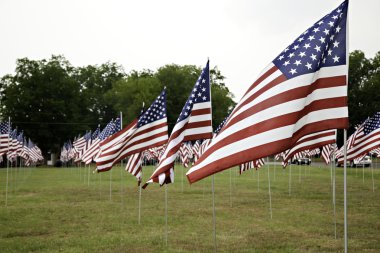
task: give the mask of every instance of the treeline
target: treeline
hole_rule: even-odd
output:
[[[130,122],[140,114],[143,102],[149,106],[165,86],[167,87],[167,105],[169,130],[170,132],[201,71],[201,67],[190,65],[181,66],[176,64],[166,65],[155,71],[150,70],[132,71],[127,74],[119,64],[109,62],[101,65],[91,65],[83,67],[74,67],[62,56],[53,56],[47,60],[32,60],[25,58],[17,60],[15,74],[3,76],[0,81],[0,118],[2,122],[10,117],[14,127],[18,127],[24,130],[26,135],[33,136],[35,141],[45,154],[49,151],[57,152],[64,141],[72,138],[80,133],[84,134],[86,130],[94,129],[99,125],[103,126],[122,112],[124,125]],[[213,124],[215,128],[235,105],[232,94],[225,85],[224,78],[215,66],[210,72],[212,89],[213,119]]]
[[[83,67],[74,67],[62,56],[52,56],[49,60],[32,60],[25,58],[17,60],[15,74],[3,76],[0,81],[0,120],[6,120],[10,116],[14,125],[24,130],[26,135],[35,137],[33,141],[39,145],[43,152],[52,151],[58,151],[63,142],[87,130],[96,128],[98,124],[103,126],[122,111],[124,125],[128,123],[138,115],[141,110],[143,101],[148,106],[166,85],[168,97],[167,101],[169,132],[173,126],[202,68],[191,65],[182,66],[173,64],[163,66],[155,71],[149,70],[125,72],[119,64],[109,62],[101,65],[91,65]],[[349,135],[353,132],[355,127],[368,117],[380,110],[380,51],[372,58],[366,58],[363,52],[355,51],[350,54],[348,97],[350,126]],[[224,77],[215,66],[210,70],[212,87],[213,122],[214,130],[234,106],[233,95],[225,85]]]

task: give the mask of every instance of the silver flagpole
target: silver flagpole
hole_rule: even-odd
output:
[[[138,214],[138,223],[140,226],[141,222],[141,204],[142,190],[142,186],[141,182],[143,177],[143,172],[141,169],[141,179],[139,187],[139,199]]]
[[[292,168],[292,164],[290,161],[289,175],[289,196],[291,196],[291,176]]]
[[[374,180],[374,173],[373,166],[372,162],[370,166],[371,166],[372,181],[372,185],[373,187],[372,188],[374,193],[375,189]],[[372,159],[372,155],[371,153],[371,157]]]
[[[232,207],[232,171],[230,168],[229,172],[230,170],[230,183],[229,187],[230,193],[229,191],[230,195],[229,193],[230,197],[229,195],[230,199],[229,197],[230,201],[230,207]]]
[[[347,159],[347,131],[348,130],[344,129],[344,243],[345,253],[349,252],[348,251],[348,244],[347,231],[348,227],[347,220],[347,163],[346,165]]]
[[[168,202],[167,189],[167,183],[165,183],[165,244],[167,248],[168,244],[168,207],[167,200]]]
[[[260,169],[257,169],[257,192],[259,192],[259,185],[260,183],[259,184],[260,176],[260,172],[259,174]]]
[[[90,186],[90,164],[88,167],[88,186]],[[85,164],[85,166],[86,166],[86,165]]]
[[[362,167],[362,181],[364,185],[364,164]]]
[[[121,111],[120,112],[120,129],[124,128],[123,127],[123,115]],[[121,166],[123,169],[123,160],[121,160]]]
[[[215,205],[215,199],[214,182],[214,173],[212,176],[212,199],[213,215],[213,230],[214,248],[214,252],[217,252],[216,234],[216,222]]]
[[[270,215],[271,220],[272,218],[272,208],[271,193],[270,177],[270,170],[269,161],[269,157],[267,157],[267,162],[268,178],[268,189],[269,199]]]
[[[112,198],[112,168],[110,171],[109,186],[109,199],[111,202]]]
[[[332,162],[335,161],[335,159],[334,154],[332,154],[333,161],[329,161],[331,162],[331,168],[332,166],[333,168],[333,200],[334,216],[334,230],[335,240],[337,237],[336,220],[336,196],[335,192],[336,182],[336,171],[335,162],[334,163],[334,167],[333,167]]]
[[[6,157],[7,159],[7,166],[6,183],[6,195],[5,204],[7,207],[8,197],[8,192],[9,176],[9,161],[8,157]],[[10,127],[10,118],[9,116],[8,127],[8,153],[9,151],[9,143]]]
[[[301,176],[302,170],[301,172],[302,167],[302,163],[300,166],[299,164],[299,183],[301,183]],[[306,173],[306,170],[305,171]]]
[[[183,179],[184,175],[184,168],[182,164],[181,168],[182,166],[181,172],[182,170],[181,179],[181,190],[183,194],[184,186],[184,177]]]
[[[276,168],[275,161],[275,157],[273,157],[273,165],[274,177],[274,181],[276,181]]]

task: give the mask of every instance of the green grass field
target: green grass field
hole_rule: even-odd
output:
[[[88,181],[88,168],[14,168],[9,171],[8,202],[5,206],[6,169],[0,169],[1,196],[0,203],[0,252],[210,252],[214,250],[212,212],[211,177],[190,186],[186,181],[182,184],[184,169],[180,166],[176,166],[176,183],[167,186],[168,200],[168,236],[167,247],[165,241],[165,188],[155,184],[142,191],[141,224],[138,224],[138,190],[135,178],[121,170],[121,167],[114,167],[111,173],[91,174]],[[236,169],[224,171],[215,176],[216,235],[218,252],[343,252],[343,169],[337,169],[336,188],[336,201],[337,239],[334,238],[334,224],[330,174],[329,168],[298,166],[292,165],[292,182],[291,193],[289,197],[289,168],[282,170],[280,166],[274,167],[270,165],[273,218],[270,218],[269,205],[267,165],[259,171],[249,171],[239,176]],[[380,169],[374,169],[375,192],[372,191],[372,180],[371,169],[365,168],[363,181],[362,169],[348,168],[348,232],[350,252],[380,252]],[[144,180],[152,171],[153,167],[144,167]],[[110,175],[112,192],[110,196]]]

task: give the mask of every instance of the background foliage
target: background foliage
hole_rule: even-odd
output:
[[[10,116],[14,127],[24,130],[25,134],[33,139],[44,153],[50,151],[57,152],[65,141],[79,134],[84,134],[86,130],[94,129],[99,125],[103,126],[122,112],[124,125],[128,124],[133,119],[138,116],[144,101],[146,106],[150,105],[166,85],[168,94],[167,99],[169,132],[171,130],[193,86],[201,71],[201,67],[190,65],[181,66],[173,64],[164,66],[155,71],[145,70],[139,72],[134,70],[127,74],[120,65],[108,62],[99,66],[93,65],[82,67],[74,67],[62,56],[53,56],[47,60],[32,60],[25,58],[17,60],[15,75],[4,75],[0,81],[0,119],[5,120]],[[215,67],[210,70],[212,86],[213,118],[214,129],[220,123],[235,104],[233,97],[224,83],[224,75]]]

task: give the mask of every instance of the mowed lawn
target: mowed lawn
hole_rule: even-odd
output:
[[[13,168],[9,170],[8,202],[5,206],[6,168],[0,169],[1,194],[0,198],[0,252],[210,252],[214,251],[212,208],[211,177],[190,186],[183,175],[185,171],[181,166],[176,166],[176,182],[167,186],[168,206],[167,246],[165,238],[165,188],[155,184],[142,191],[141,214],[141,225],[138,224],[138,203],[139,192],[135,178],[122,170],[120,166],[112,168],[112,172],[97,174],[88,174],[89,168]],[[334,222],[330,173],[329,167],[310,167],[293,165],[291,171],[291,195],[289,195],[289,166],[285,171],[279,166],[269,164],[272,199],[273,219],[269,218],[268,169],[266,165],[258,171],[249,171],[239,175],[236,168],[215,175],[216,239],[218,252],[343,252],[343,169],[337,167],[336,176],[336,205],[337,239],[334,238]],[[372,190],[372,176],[370,168],[364,168],[364,182],[362,169],[348,168],[348,232],[350,252],[380,252],[380,169],[374,168],[375,191]],[[154,167],[144,167],[144,179],[148,178]]]

